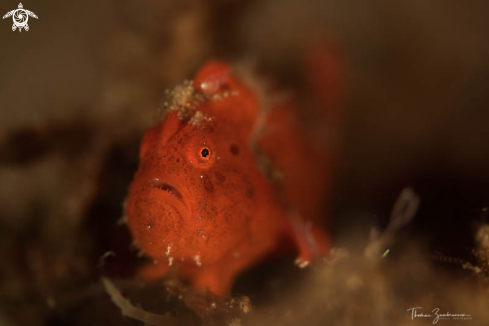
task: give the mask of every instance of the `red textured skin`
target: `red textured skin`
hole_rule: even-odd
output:
[[[162,122],[146,132],[141,144],[139,168],[131,184],[126,209],[128,225],[136,244],[146,255],[155,259],[156,264],[146,266],[141,272],[144,277],[152,279],[164,276],[173,265],[178,265],[178,274],[197,288],[206,288],[220,295],[228,295],[235,278],[240,272],[259,261],[291,240],[297,245],[300,259],[308,262],[329,252],[329,238],[320,223],[324,214],[324,197],[328,190],[331,171],[331,152],[305,138],[294,114],[296,110],[293,101],[283,102],[272,106],[257,139],[260,156],[268,158],[274,167],[280,170],[282,177],[272,182],[264,173],[256,153],[250,145],[250,139],[255,136],[261,104],[255,92],[236,77],[224,62],[209,62],[196,74],[193,87],[206,99],[194,108],[212,119],[195,125],[179,118],[177,111],[169,111]],[[160,188],[161,184],[170,185],[178,191],[180,196]],[[211,100],[212,96],[225,93],[232,94],[219,100]],[[202,148],[209,148],[210,155],[206,158],[201,156]]]

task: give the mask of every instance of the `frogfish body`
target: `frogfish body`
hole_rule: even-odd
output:
[[[229,295],[234,280],[239,273],[276,251],[280,251],[288,243],[294,243],[299,254],[296,263],[302,267],[317,258],[327,255],[330,247],[329,237],[322,224],[326,196],[329,189],[332,162],[331,151],[307,137],[296,116],[297,108],[293,100],[266,101],[266,91],[253,84],[245,74],[240,75],[223,62],[213,61],[201,68],[194,80],[174,89],[164,119],[145,133],[140,149],[138,169],[131,184],[125,212],[130,230],[136,245],[148,256],[154,259],[154,263],[144,267],[141,272],[144,277],[151,279],[162,277],[174,266],[178,266],[177,274],[197,288],[206,288],[220,295]]]

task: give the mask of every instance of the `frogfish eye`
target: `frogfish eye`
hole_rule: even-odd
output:
[[[206,143],[197,144],[197,146],[191,145],[192,147],[188,148],[188,161],[197,168],[201,168],[206,169],[211,167],[216,159],[216,151],[212,144]]]
[[[209,158],[210,152],[208,148],[204,148],[201,150],[201,154],[202,158],[207,159]]]

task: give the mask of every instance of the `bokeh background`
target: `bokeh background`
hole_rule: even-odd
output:
[[[301,90],[300,59],[311,40],[322,37],[333,41],[341,50],[346,82],[346,102],[341,129],[339,166],[336,170],[330,222],[336,245],[356,250],[366,244],[371,227],[385,228],[393,204],[402,188],[410,185],[421,198],[420,210],[405,231],[405,246],[418,245],[418,256],[440,253],[474,262],[474,224],[486,222],[483,208],[489,206],[489,76],[488,5],[486,1],[389,1],[289,0],[245,1],[229,0],[189,1],[95,1],[73,2],[47,0],[22,3],[25,9],[33,11],[40,19],[29,18],[30,31],[11,32],[12,18],[1,20],[0,31],[0,325],[42,325],[111,324],[139,324],[119,316],[99,283],[100,274],[130,279],[139,262],[125,227],[116,223],[122,215],[122,202],[137,164],[138,143],[144,130],[153,124],[165,90],[190,77],[205,62],[216,57],[233,63],[253,59],[261,72],[289,90]],[[469,273],[461,273],[460,265],[439,265],[425,273],[439,279],[438,268],[456,288],[453,293],[439,284],[435,286],[446,297],[462,296],[466,302],[484,300],[467,290],[461,291]],[[246,293],[257,276],[252,273],[236,286],[260,303],[275,306],[270,294],[271,285],[263,281]],[[386,323],[405,319],[406,306],[394,300],[405,292],[401,289],[380,303],[393,315]],[[258,272],[266,279],[298,279],[306,276],[284,268],[265,266]],[[301,316],[301,323],[338,322],[337,318],[321,315],[321,308]],[[366,300],[357,299],[355,307],[346,314],[354,325]],[[1,1],[0,10],[4,14],[18,6],[17,2]],[[329,302],[338,293],[324,291],[322,299]],[[108,251],[115,252],[100,264],[100,256]],[[397,264],[394,270],[406,270],[406,261]],[[396,281],[402,272],[385,277]],[[286,281],[280,286],[293,293]],[[470,323],[480,326],[481,317]],[[277,303],[277,312],[286,303]],[[268,323],[265,317],[255,323]]]

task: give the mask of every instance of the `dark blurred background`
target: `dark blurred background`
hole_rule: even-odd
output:
[[[254,59],[263,73],[289,89],[301,89],[296,76],[300,58],[312,37],[324,36],[335,41],[344,57],[347,91],[341,138],[341,159],[335,178],[332,219],[332,229],[338,245],[346,246],[353,236],[365,241],[372,226],[385,227],[394,201],[403,187],[411,186],[421,199],[421,208],[409,228],[412,236],[427,244],[426,253],[437,251],[470,260],[474,222],[484,218],[481,209],[489,205],[489,109],[489,78],[488,5],[486,1],[393,1],[285,0],[251,1],[223,0],[201,1],[95,1],[73,2],[45,0],[22,3],[24,8],[34,12],[40,19],[29,18],[30,31],[12,32],[12,19],[7,17],[0,24],[0,325],[54,324],[52,314],[68,314],[65,308],[103,290],[93,286],[102,271],[121,277],[132,275],[136,260],[125,226],[117,226],[128,185],[137,166],[138,143],[144,130],[154,122],[154,114],[161,106],[164,90],[190,77],[205,62],[214,58],[235,62]],[[0,8],[2,15],[18,7],[18,2],[1,1]],[[99,256],[112,249],[117,255],[106,260],[113,263],[101,266]]]

